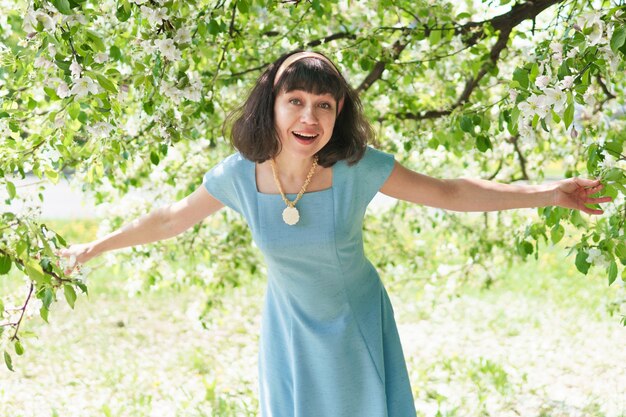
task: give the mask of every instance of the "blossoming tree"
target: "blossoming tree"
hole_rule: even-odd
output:
[[[88,292],[83,276],[65,276],[55,252],[67,242],[39,220],[37,211],[19,212],[13,208],[24,195],[14,182],[30,173],[41,180],[40,188],[69,176],[103,208],[102,235],[156,206],[183,197],[200,184],[203,172],[232,151],[221,127],[228,113],[236,107],[262,70],[276,57],[295,48],[316,49],[332,57],[362,97],[366,111],[379,133],[380,146],[417,171],[444,177],[464,175],[506,182],[547,180],[547,175],[599,177],[614,202],[605,206],[606,214],[590,223],[580,212],[554,207],[470,216],[398,205],[386,221],[401,221],[412,234],[434,227],[450,242],[444,249],[463,255],[473,267],[464,273],[490,280],[490,265],[518,256],[538,255],[541,242],[560,243],[568,230],[575,242],[569,249],[578,270],[586,274],[592,269],[608,277],[608,284],[621,283],[626,259],[624,192],[626,160],[623,145],[626,138],[624,97],[626,41],[626,8],[619,3],[547,0],[431,2],[426,0],[322,1],[221,0],[193,2],[154,0],[17,0],[0,0],[0,133],[0,184],[7,204],[0,217],[0,276],[19,269],[26,281],[26,292],[0,297],[0,338],[7,366],[12,369],[12,351],[21,356],[20,324],[34,311],[46,321],[51,303],[62,297],[73,307],[78,292]],[[210,302],[224,288],[242,283],[248,275],[256,273],[258,258],[241,218],[223,210],[221,226],[198,225],[178,239],[133,249],[114,255],[131,259],[138,274],[128,279],[140,287],[142,282],[171,281],[204,285]],[[409,268],[435,268],[443,248],[407,254],[411,246],[385,246],[378,262],[381,269],[402,261],[398,252],[417,260]],[[188,269],[173,270],[167,259],[187,260]],[[135,198],[139,190],[150,198]]]

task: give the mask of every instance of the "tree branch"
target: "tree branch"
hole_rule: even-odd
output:
[[[515,135],[506,141],[513,144],[519,160],[522,173],[522,178],[519,178],[525,180],[529,180],[529,177],[526,168],[526,160],[523,155],[520,148],[519,147],[519,135]]]
[[[377,62],[372,70],[360,85],[356,88],[356,92],[360,94],[370,88],[373,83],[379,79],[384,71],[386,65],[388,61],[384,60]],[[403,50],[405,49],[409,42],[401,42],[402,37],[401,39],[397,40],[392,47],[392,53],[390,59],[392,61],[398,58]]]
[[[611,93],[606,84],[603,80],[599,74],[596,76],[598,83],[605,94],[606,98],[599,103],[598,108],[596,112],[602,111],[603,108],[606,103],[611,100],[616,98],[615,94]]]
[[[356,39],[356,35],[352,33],[346,32],[338,32],[319,39],[311,40],[304,45],[307,47],[313,47],[321,45],[328,42],[334,41],[340,39],[349,39],[353,40]],[[246,74],[257,71],[265,69],[271,63],[263,63],[261,65],[241,71],[236,73],[232,73],[229,77],[239,77]],[[275,31],[268,31],[262,35],[269,36],[279,36],[281,32]]]
[[[473,32],[477,27],[489,24],[495,29],[500,31],[497,41],[492,47],[490,52],[489,61],[485,62],[475,77],[472,77],[467,80],[463,91],[457,100],[449,108],[438,110],[430,110],[418,113],[400,113],[395,116],[401,119],[420,120],[437,118],[451,114],[455,109],[466,103],[482,78],[487,74],[491,67],[496,66],[502,51],[505,49],[513,28],[525,20],[534,18],[545,9],[564,0],[540,0],[532,1],[530,0],[525,3],[516,5],[508,12],[502,15],[494,17],[493,19],[481,22],[471,22],[464,25],[457,30],[457,34],[464,34],[473,33],[471,37],[464,42],[467,44],[474,44],[484,37],[484,30],[477,32]]]

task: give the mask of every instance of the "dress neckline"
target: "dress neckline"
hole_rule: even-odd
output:
[[[251,166],[251,178],[254,189],[258,195],[275,196],[281,197],[281,193],[268,193],[260,192],[257,187],[256,168],[256,162],[252,161],[249,161]],[[321,190],[311,191],[307,191],[302,195],[316,194],[331,191],[334,189],[335,179],[335,169],[340,160],[331,167],[331,186]],[[285,193],[286,196],[293,196],[297,195],[297,193]]]

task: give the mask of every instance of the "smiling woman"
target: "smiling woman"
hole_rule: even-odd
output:
[[[574,208],[598,215],[601,211],[587,208],[585,204],[603,202],[611,198],[588,198],[603,187],[598,181],[574,178],[539,186],[513,186],[487,181],[465,179],[449,180],[432,178],[409,170],[396,163],[393,156],[368,146],[374,135],[363,115],[359,98],[325,55],[309,52],[298,52],[282,56],[263,73],[242,108],[232,116],[232,142],[237,151],[205,174],[203,186],[184,199],[89,244],[73,246],[63,254],[84,262],[107,250],[158,240],[177,235],[226,205],[245,217],[257,246],[263,251],[269,271],[262,323],[259,357],[260,404],[262,417],[298,416],[303,417],[414,417],[416,412],[404,357],[390,300],[377,272],[364,253],[362,232],[365,210],[378,191],[406,201],[459,211],[483,211],[552,205]]]

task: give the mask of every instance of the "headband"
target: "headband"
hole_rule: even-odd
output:
[[[306,58],[316,58],[321,60],[325,62],[335,71],[337,75],[341,77],[341,75],[337,69],[334,65],[328,58],[321,54],[315,52],[306,51],[302,52],[298,52],[291,55],[286,59],[282,63],[278,69],[275,76],[274,81],[274,86],[277,85],[285,70],[294,63],[299,60]],[[343,106],[344,102],[344,97],[342,97],[337,104],[337,114],[339,114]]]

